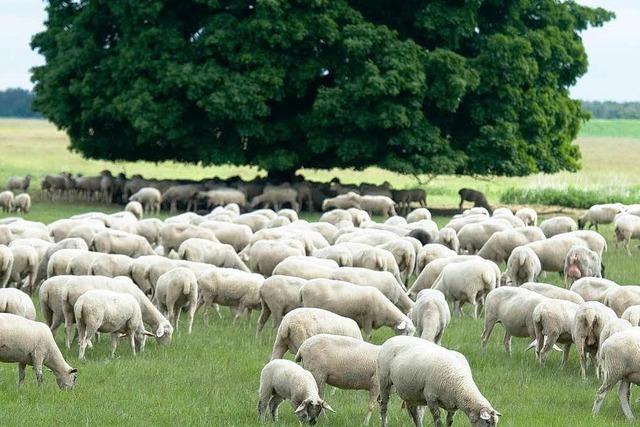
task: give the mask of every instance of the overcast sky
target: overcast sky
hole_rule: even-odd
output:
[[[594,100],[640,101],[640,85],[638,81],[640,66],[640,0],[577,0],[583,4],[593,6],[602,6],[614,11],[617,16],[616,20],[607,24],[602,28],[590,29],[583,34],[590,64],[589,71],[572,90],[572,94],[575,98]],[[0,0],[0,89],[11,87],[31,88],[29,68],[43,62],[42,58],[31,50],[29,46],[31,36],[42,29],[45,17],[43,0]]]

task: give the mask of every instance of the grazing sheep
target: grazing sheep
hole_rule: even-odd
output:
[[[594,226],[598,231],[598,224],[609,224],[613,222],[615,217],[620,213],[625,211],[624,205],[617,203],[611,204],[600,204],[591,206],[578,220],[578,225],[579,229],[583,229],[586,225],[588,229]]]
[[[564,282],[567,283],[567,279],[575,280],[584,277],[602,277],[602,261],[600,256],[595,252],[585,247],[573,247],[566,255],[564,269]]]
[[[64,239],[54,244],[47,249],[41,258],[39,264],[37,276],[37,282],[38,284],[46,278],[49,261],[53,254],[63,249],[73,249],[77,250],[88,251],[88,245],[82,239],[76,238],[67,238],[69,239]]]
[[[573,342],[576,343],[578,351],[582,378],[586,378],[586,363],[587,353],[593,357],[597,354],[599,347],[599,338],[602,330],[608,322],[617,319],[616,313],[608,307],[598,302],[593,301],[589,301],[580,305],[575,315],[572,333]]]
[[[589,230],[579,230],[571,232],[554,236],[554,238],[559,238],[567,236],[577,237],[583,241],[587,246],[590,249],[595,252],[601,257],[607,249],[607,244],[605,239],[602,235],[595,231]]]
[[[477,190],[471,189],[463,188],[458,191],[460,197],[459,210],[462,211],[464,201],[474,202],[474,207],[484,208],[488,214],[492,214],[493,210],[489,204],[487,199],[485,195],[481,192]]]
[[[564,266],[567,255],[573,247],[587,247],[587,244],[581,239],[572,235],[557,236],[543,240],[536,241],[526,244],[524,247],[530,248],[537,256],[540,262],[542,271],[564,273]]]
[[[484,246],[494,233],[510,229],[512,228],[510,224],[496,219],[491,219],[478,223],[474,223],[463,226],[457,234],[459,241],[461,254],[462,253],[466,252],[470,254],[475,254]]]
[[[381,195],[363,195],[358,198],[359,206],[370,215],[380,215],[386,218],[397,215],[395,208],[395,202],[389,197]]]
[[[169,320],[176,331],[177,329],[181,312],[183,308],[188,308],[188,334],[191,334],[195,312],[198,306],[198,282],[195,275],[189,268],[177,267],[161,275],[156,283],[153,301],[156,306]]]
[[[111,357],[115,357],[115,353],[121,333],[129,336],[132,353],[136,355],[136,350],[143,351],[147,335],[155,336],[144,329],[140,306],[135,298],[128,294],[108,290],[94,289],[86,292],[79,297],[73,307],[78,332],[79,352],[79,359],[84,361],[86,348],[89,342],[97,332],[111,333]]]
[[[28,174],[24,177],[20,177],[14,176],[10,177],[7,183],[6,189],[10,191],[14,191],[27,192],[30,185],[31,180],[32,176]]]
[[[412,210],[406,217],[407,224],[408,223],[410,223],[422,220],[424,219],[431,220],[432,218],[430,211],[426,208],[422,207]]]
[[[499,283],[500,277],[496,275],[495,269],[490,261],[474,259],[463,262],[448,264],[442,270],[439,276],[434,283],[433,288],[442,292],[445,296],[446,300],[452,302],[454,307],[454,313],[462,314],[462,307],[465,303],[469,303],[474,307],[473,316],[475,320],[478,316],[479,306],[484,305],[484,300],[487,294],[493,290]]]
[[[255,197],[251,200],[250,206],[252,209],[261,206],[272,206],[276,211],[281,209],[284,205],[288,204],[291,208],[297,212],[300,208],[297,199],[297,191],[292,188],[275,188],[266,191],[260,195]]]
[[[11,313],[25,318],[31,320],[36,320],[36,313],[34,305],[29,295],[22,291],[12,288],[6,288],[4,289],[0,289],[0,313]]]
[[[423,269],[433,261],[437,259],[444,258],[448,258],[457,256],[457,252],[441,244],[437,243],[424,245],[420,250],[416,258],[416,267],[415,274],[418,275],[423,271]]]
[[[0,207],[2,208],[2,212],[12,212],[13,210],[14,197],[13,192],[9,191],[2,191],[4,192],[0,192]]]
[[[343,221],[347,221],[353,224],[351,214],[347,210],[343,209],[334,209],[323,213],[318,221],[321,222],[327,222],[336,225]]]
[[[322,211],[327,211],[333,209],[345,209],[354,208],[361,209],[360,202],[359,204],[360,199],[359,195],[353,192],[348,193],[339,195],[335,197],[331,198],[327,198],[323,200],[322,205]],[[355,224],[355,222],[354,225],[359,226]]]
[[[180,245],[185,241],[191,238],[197,238],[210,240],[214,242],[219,242],[212,230],[205,228],[185,223],[165,223],[160,230],[160,241],[167,254],[173,250],[178,252]]]
[[[274,423],[278,418],[278,408],[283,400],[290,400],[296,416],[301,423],[315,424],[317,419],[324,410],[335,412],[319,395],[317,384],[312,374],[292,361],[281,359],[271,361],[261,370],[259,391],[258,414],[260,418],[264,419],[267,407]]]
[[[275,275],[265,279],[259,291],[261,303],[261,313],[257,325],[256,336],[258,336],[271,315],[273,313],[273,328],[278,328],[284,316],[289,312],[297,308],[302,307],[302,303],[300,295],[300,290],[307,280],[295,277],[279,275]]]
[[[323,334],[328,334],[346,336],[361,340],[363,339],[358,325],[354,320],[339,315],[327,310],[315,308],[302,307],[294,309],[285,315],[282,320],[278,329],[271,356],[271,360],[282,358],[287,351],[296,354],[303,342],[314,335]]]
[[[423,339],[440,344],[446,327],[450,321],[451,317],[450,311],[443,292],[433,289],[425,289],[419,292],[417,299],[411,315],[413,323],[416,327],[416,335]]]
[[[9,286],[14,285],[19,288],[23,288],[30,295],[35,291],[38,267],[39,264],[37,251],[32,246],[10,246],[9,248],[13,255],[13,263],[10,276],[7,285]]]
[[[121,231],[107,229],[96,234],[91,242],[90,249],[97,252],[118,254],[125,255],[135,258],[144,255],[154,255],[155,253],[145,238],[137,235]]]
[[[151,246],[157,246],[160,241],[160,230],[163,224],[159,219],[155,218],[148,218],[137,222],[135,234],[137,234],[143,237],[148,241]]]
[[[37,382],[42,384],[43,376],[42,369],[43,365],[50,369],[55,375],[58,386],[62,389],[71,389],[76,385],[77,370],[68,365],[56,343],[51,330],[43,323],[31,320],[9,313],[0,313],[0,336],[2,336],[2,346],[0,346],[0,361],[7,363],[18,363],[18,386],[24,384],[26,364],[33,366]]]
[[[497,263],[506,262],[513,251],[518,247],[523,246],[531,242],[545,239],[544,235],[540,229],[536,227],[523,227],[496,232],[487,240],[478,253],[480,257],[493,261]]]
[[[640,326],[640,305],[631,305],[625,310],[621,316],[621,318],[629,322],[633,326]],[[602,338],[600,342],[603,342]]]
[[[620,381],[619,397],[623,413],[628,420],[634,419],[629,402],[630,390],[630,383],[638,384],[640,376],[640,365],[638,362],[638,355],[640,352],[640,331],[636,328],[632,328],[613,335],[605,341],[599,354],[599,363],[602,379],[602,383],[597,392],[593,407],[593,414],[596,415],[599,411],[604,399],[612,387]]]
[[[414,246],[409,241],[401,239],[397,239],[377,246],[379,248],[387,251],[391,253],[396,261],[396,264],[399,270],[401,282],[405,284],[408,282],[409,278],[415,270],[416,256],[417,255]]]
[[[111,277],[123,276],[132,277],[132,266],[135,259],[125,255],[113,254],[99,254],[94,258],[89,267],[88,274],[93,275]]]
[[[399,283],[404,283],[400,275],[400,271],[394,255],[387,250],[378,247],[374,247],[360,243],[345,242],[337,245],[351,250],[353,261],[353,266],[358,267],[365,268],[376,271],[386,271],[394,275],[394,276]]]
[[[391,327],[396,334],[410,335],[415,332],[415,328],[411,320],[401,311],[378,289],[370,286],[362,286],[342,281],[326,279],[314,279],[308,281],[300,290],[303,307],[310,307],[321,308],[355,320],[369,338],[373,330],[385,326]]]
[[[98,233],[106,229],[106,227],[100,223],[87,222],[87,223],[78,225],[71,229],[66,236],[68,238],[80,238],[85,242],[87,246],[90,246],[93,239]]]
[[[550,218],[541,222],[539,226],[542,230],[545,236],[548,238],[552,237],[558,234],[565,233],[577,230],[578,226],[576,222],[572,218],[565,216],[558,216],[556,217]]]
[[[292,256],[283,260],[274,268],[273,273],[275,275],[281,275],[297,277],[304,279],[326,278],[330,278],[334,271],[339,268],[338,264],[334,261],[330,259],[302,256]]]
[[[379,393],[379,383],[377,373],[377,359],[381,347],[350,337],[327,334],[318,334],[306,340],[299,349],[294,360],[301,363],[302,367],[311,372],[317,384],[320,396],[323,396],[326,384],[337,388],[351,390],[365,390],[369,391],[368,410],[363,424],[368,425],[373,410],[376,404]]]
[[[536,306],[533,312],[533,321],[537,344],[537,358],[540,364],[543,364],[549,351],[552,349],[556,342],[564,345],[562,367],[564,368],[568,362],[570,347],[573,342],[572,337],[572,331],[576,313],[579,309],[580,305],[570,301],[551,298],[542,302]]]
[[[505,333],[503,342],[505,350],[508,354],[511,354],[511,337],[528,337],[535,340],[535,332],[533,318],[533,312],[536,306],[540,303],[547,300],[548,298],[538,293],[526,289],[515,287],[501,287],[494,290],[488,294],[485,303],[485,315],[484,328],[482,334],[482,349],[486,349],[491,334],[496,323],[502,323]]]
[[[571,285],[570,290],[578,294],[586,301],[597,301],[603,304],[607,292],[613,287],[619,286],[618,284],[610,280],[592,277],[584,277],[584,278],[577,280]]]
[[[140,202],[134,201],[129,201],[125,207],[124,211],[129,212],[135,216],[137,220],[141,220],[142,219],[144,214],[144,210],[143,206]]]
[[[31,208],[31,199],[28,193],[22,193],[15,196],[13,202],[12,207],[14,211],[19,213],[23,215],[28,214]]]
[[[457,233],[453,229],[448,227],[444,227],[438,231],[438,235],[435,243],[439,243],[457,253],[460,249],[460,242]]]
[[[207,221],[200,224],[199,226],[213,231],[214,235],[218,240],[219,242],[231,245],[237,253],[241,251],[247,247],[251,241],[253,233],[250,227],[246,225],[240,224],[227,223],[216,221]]]
[[[13,253],[11,249],[4,245],[0,245],[0,287],[5,288],[10,279],[13,268],[14,258]]]
[[[236,189],[226,188],[218,188],[210,191],[198,193],[198,197],[206,200],[206,206],[208,210],[212,207],[223,206],[233,203],[244,209],[247,201],[245,193]]]
[[[143,187],[129,197],[128,202],[139,202],[143,207],[145,213],[149,213],[158,215],[159,214],[162,201],[162,196],[161,192],[157,189],[152,187]]]
[[[630,257],[631,254],[629,248],[630,240],[633,238],[640,238],[640,217],[633,215],[625,214],[617,217],[615,221],[615,225],[616,247],[621,243]]]
[[[516,217],[522,220],[525,226],[537,226],[537,215],[536,211],[530,208],[520,208],[515,214]]]
[[[447,426],[452,425],[455,412],[460,409],[468,418],[472,426],[496,426],[501,415],[481,393],[475,383],[468,363],[464,355],[416,337],[392,337],[383,344],[378,357],[378,373],[380,384],[380,408],[383,427],[387,427],[387,408],[390,394],[393,386],[403,401],[416,427],[422,426],[423,411],[419,406],[428,406],[433,417],[435,426],[441,426],[440,408],[447,410]]]
[[[353,266],[353,257],[351,251],[347,247],[339,245],[332,245],[334,246],[329,246],[322,249],[315,250],[312,255],[315,257],[320,258],[332,260],[336,262],[340,267],[349,267]]]
[[[279,263],[288,257],[293,256],[305,256],[305,250],[303,245],[300,241],[292,239],[286,239],[282,240],[261,240],[253,244],[248,251],[249,266],[251,271],[259,273],[267,277],[272,275],[275,268]]]
[[[626,309],[630,306],[640,304],[640,286],[630,286],[623,286],[611,287],[606,293],[604,297],[603,304],[610,308],[615,312],[617,316],[621,316]]]
[[[193,238],[189,238],[182,243],[178,250],[178,257],[185,260],[210,264],[219,267],[233,268],[247,272],[251,271],[239,257],[231,245],[215,242],[207,239]]]
[[[578,294],[572,291],[550,284],[533,282],[526,282],[520,286],[520,288],[529,290],[554,299],[559,299],[569,301],[577,304],[581,304],[586,301]]]

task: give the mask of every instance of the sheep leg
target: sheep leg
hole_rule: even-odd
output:
[[[113,333],[111,333],[111,357],[114,358],[115,356],[115,352],[118,344],[119,338],[119,333],[117,332]]]
[[[376,404],[377,399],[379,395],[379,392],[377,384],[373,384],[373,385],[369,391],[368,411],[366,417],[365,415],[364,425],[368,425],[370,421],[371,416]]]
[[[459,315],[457,316],[462,316],[462,311],[460,306],[460,302],[458,301],[454,301],[453,307],[454,309],[454,314]]]
[[[435,427],[442,427],[442,423],[440,415],[440,409],[436,401],[427,401],[427,404],[429,408],[433,418]],[[418,424],[415,425],[418,426]]]
[[[488,344],[488,341],[491,335],[493,329],[496,323],[496,319],[488,313],[486,313],[485,320],[484,328],[482,333],[481,344],[482,350],[485,351]]]
[[[544,335],[541,335],[542,339],[538,339],[539,356],[538,354],[539,364],[543,365],[545,360],[548,353],[554,346],[558,338],[559,334],[554,332],[546,337],[546,341]],[[541,340],[544,343],[541,347]]]
[[[274,422],[278,420],[278,408],[282,402],[283,400],[280,396],[274,395],[273,395],[269,402],[269,411],[272,418]]]
[[[567,345],[566,343],[563,349],[563,355],[562,368],[564,369],[566,366],[568,362],[571,343],[568,343]]]
[[[77,326],[77,331],[79,347],[79,359],[84,360],[85,351],[87,346],[87,339],[86,326],[82,319],[78,319]]]
[[[33,364],[33,368],[36,378],[36,380],[39,385],[42,384],[43,377],[42,372],[43,362],[44,358],[42,354],[37,353],[33,355],[32,360]]]
[[[456,410],[451,410],[451,411],[447,411],[447,418],[446,423],[447,427],[451,427],[453,425],[453,421]]]
[[[68,350],[71,346],[72,337],[74,326],[74,318],[73,309],[69,310],[67,307],[63,307],[63,312],[65,324],[65,343]]]
[[[262,309],[257,323],[256,334],[256,338],[257,338],[264,327],[270,316],[271,312],[271,311],[267,305],[263,302],[262,305]],[[275,321],[275,315],[274,317],[274,323]]]
[[[178,306],[174,306],[173,309],[173,317],[175,321],[175,328],[177,331],[181,313],[182,309]]]
[[[51,322],[50,328],[51,332],[55,335],[55,333],[62,323],[64,319],[64,317],[58,312],[54,312],[53,315]]]
[[[194,320],[196,310],[197,306],[195,303],[191,303],[189,307],[188,318],[188,334],[192,334],[192,328]]]
[[[259,394],[259,399],[257,408],[258,412],[258,415],[261,420],[264,420],[264,415],[265,411],[267,408],[271,396],[267,395],[266,396],[262,387],[260,387]]]
[[[509,356],[510,354],[511,356],[511,335],[508,333],[510,332],[505,331],[505,334],[503,339],[503,343],[505,350]]]
[[[617,377],[615,382],[608,381],[606,374],[605,379],[600,387],[597,392],[592,411],[593,415],[597,415],[606,396],[610,390],[617,382]]]
[[[630,407],[629,399],[630,395],[630,385],[629,381],[625,381],[624,378],[620,383],[619,391],[618,392],[619,398],[621,405],[622,410],[627,419],[630,420],[634,419],[634,417]]]
[[[416,427],[422,427],[423,424],[424,408],[425,407],[411,404],[407,404],[407,410],[409,413]]]
[[[24,382],[25,378],[25,373],[26,363],[18,363],[18,386],[22,386]]]
[[[133,330],[131,330],[129,331],[129,335],[131,350],[133,355],[136,356],[136,347],[135,334]]]
[[[392,385],[387,378],[380,377],[379,381],[380,385],[380,391],[379,400],[381,420],[381,427],[387,427],[388,424],[387,419],[387,414],[389,397]]]

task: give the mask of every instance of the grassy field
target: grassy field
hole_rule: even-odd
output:
[[[68,392],[59,391],[51,373],[45,372],[45,385],[38,387],[30,370],[24,387],[17,389],[17,367],[12,364],[0,364],[0,401],[4,425],[37,426],[64,425],[192,425],[241,426],[258,424],[255,411],[260,370],[269,358],[275,333],[269,329],[258,339],[254,338],[256,314],[250,324],[232,326],[229,313],[223,309],[223,319],[213,319],[208,327],[198,314],[192,336],[187,335],[183,324],[169,347],[159,347],[149,340],[145,353],[133,358],[125,342],[121,343],[115,360],[108,357],[108,340],[104,339],[87,353],[88,362],[77,361],[77,347],[63,351],[69,363],[79,369],[78,387]],[[453,319],[445,335],[443,344],[467,355],[477,384],[496,409],[503,413],[500,426],[625,426],[615,390],[606,400],[599,418],[591,418],[591,406],[599,383],[592,372],[586,381],[580,379],[578,362],[574,348],[567,370],[560,370],[561,354],[553,352],[544,368],[535,364],[533,353],[523,353],[527,340],[515,338],[513,356],[507,356],[502,349],[502,327],[496,326],[487,353],[480,352],[481,321],[465,317]],[[505,188],[512,186],[559,185],[614,186],[623,188],[637,180],[637,165],[640,158],[640,123],[590,122],[577,142],[583,150],[585,168],[581,173],[486,181],[441,176],[429,185],[431,201],[444,206],[456,204],[455,194],[460,186],[467,185],[482,189],[495,198]],[[248,178],[257,171],[247,168],[204,168],[166,163],[161,164],[131,163],[115,164],[85,160],[66,151],[67,138],[45,121],[0,120],[0,183],[9,176],[30,173],[37,176],[62,170],[93,174],[104,168],[160,178],[178,177],[191,178],[240,174]],[[320,420],[322,425],[343,426],[359,425],[366,411],[366,392],[337,391],[325,397],[337,413]],[[613,246],[611,226],[601,230],[611,244],[604,260],[609,278],[623,284],[637,284],[640,267],[637,262],[638,250],[630,258]],[[47,222],[90,210],[112,211],[117,208],[71,203],[55,204],[37,203],[28,218]],[[412,184],[408,178],[376,170],[361,171],[303,172],[314,179],[325,179],[337,175],[349,182],[388,180],[398,187]],[[390,426],[409,425],[409,418],[400,408],[400,402],[395,396],[390,407]],[[298,426],[289,404],[281,405],[279,425]],[[392,335],[390,329],[376,331],[373,341],[379,344]],[[465,415],[458,413],[454,426],[468,425]],[[559,285],[560,277],[549,274],[545,280]],[[371,424],[378,425],[377,410]],[[640,414],[638,404],[632,404],[634,411]],[[62,344],[62,334],[59,330],[57,340]],[[424,425],[432,425],[428,414]],[[435,218],[442,225],[447,218]],[[633,387],[633,400],[638,396]]]

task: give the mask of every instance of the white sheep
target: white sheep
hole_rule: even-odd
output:
[[[316,382],[321,398],[324,393],[325,385],[329,385],[337,388],[351,390],[365,390],[369,391],[368,409],[364,424],[368,425],[373,410],[376,404],[379,393],[379,382],[377,374],[377,359],[381,347],[354,338],[329,334],[319,334],[305,340],[295,356],[295,361],[301,363],[302,367],[311,372]]]
[[[550,298],[547,300],[543,301],[536,306],[533,312],[533,321],[537,345],[537,357],[540,364],[543,364],[548,352],[552,349],[556,342],[564,345],[562,367],[565,367],[568,361],[570,347],[573,342],[572,335],[573,326],[576,313],[580,305],[567,300]]]
[[[571,235],[562,235],[529,243],[524,246],[530,248],[537,256],[540,262],[542,271],[564,273],[564,263],[567,255],[574,246],[583,247],[588,246],[584,241],[578,237]]]
[[[115,357],[115,353],[121,333],[129,336],[132,353],[136,355],[136,349],[141,352],[144,348],[146,336],[155,336],[152,333],[145,331],[140,307],[137,300],[131,295],[108,290],[94,289],[86,292],[79,297],[73,307],[78,332],[79,352],[79,359],[84,360],[87,346],[97,332],[111,333],[111,357]]]
[[[640,286],[623,286],[611,287],[606,293],[604,297],[603,304],[612,309],[617,316],[621,316],[626,309],[631,306],[640,304]]]
[[[545,220],[541,222],[539,226],[542,230],[545,236],[549,238],[558,234],[574,231],[578,229],[578,225],[572,218],[565,216],[557,216]]]
[[[353,257],[351,251],[347,247],[338,245],[333,245],[314,251],[312,255],[315,256],[313,257],[328,259],[335,261],[339,266],[344,267],[349,267],[353,266]]]
[[[587,247],[591,250],[595,252],[602,257],[603,253],[607,250],[607,246],[606,239],[599,233],[595,231],[591,230],[577,230],[567,233],[562,233],[558,235],[554,236],[554,238],[560,238],[564,236],[572,236],[577,237],[586,243]]]
[[[451,425],[456,411],[461,410],[468,418],[473,427],[496,426],[501,415],[481,393],[475,383],[467,359],[460,353],[449,350],[431,342],[414,337],[392,337],[383,344],[378,357],[378,373],[380,384],[380,408],[383,427],[387,427],[387,409],[390,394],[393,386],[404,403],[416,426],[421,426],[424,412],[419,406],[428,406],[434,419],[434,425],[441,426],[440,408],[447,410],[447,425]]]
[[[634,305],[627,307],[620,317],[629,322],[633,326],[640,326],[640,305]],[[600,341],[603,342],[603,340]]]
[[[251,228],[249,226],[241,224],[236,224],[210,220],[202,223],[198,226],[201,228],[205,228],[213,231],[215,237],[222,243],[229,244],[234,247],[235,252],[239,252],[246,248],[249,244],[253,235]]]
[[[318,221],[323,222],[327,222],[335,225],[343,221],[347,221],[353,223],[351,214],[347,210],[343,209],[334,209],[327,212],[323,213]]]
[[[406,283],[415,270],[416,258],[417,254],[413,245],[409,240],[397,239],[377,246],[379,248],[388,251],[393,255],[400,273],[401,283]]]
[[[436,242],[441,244],[455,252],[459,252],[460,248],[460,242],[457,234],[454,229],[448,227],[444,227],[438,231]]]
[[[615,217],[620,213],[625,211],[624,205],[617,203],[613,203],[611,204],[601,204],[592,206],[582,215],[578,218],[578,225],[581,230],[588,225],[589,229],[594,226],[598,231],[598,224],[609,224],[613,222]]]
[[[407,223],[410,223],[419,221],[425,219],[430,220],[432,217],[430,211],[426,208],[416,208],[407,215],[406,219]]]
[[[0,192],[0,207],[2,208],[2,212],[11,212],[13,209],[14,195],[12,191],[4,191]]]
[[[273,315],[273,327],[277,328],[280,324],[284,315],[293,310],[302,306],[300,294],[300,290],[307,280],[296,277],[277,275],[265,279],[259,291],[261,303],[261,313],[257,324],[256,337],[260,333],[272,313]]]
[[[247,272],[251,272],[246,265],[239,257],[231,245],[210,241],[212,240],[197,238],[189,238],[182,243],[178,250],[178,257],[185,260],[210,264],[219,267],[233,268]]]
[[[597,301],[601,303],[604,303],[605,296],[609,289],[619,286],[618,284],[608,279],[591,277],[585,277],[575,281],[571,286],[570,290],[578,294],[586,301]]]
[[[411,317],[416,329],[416,335],[423,339],[440,344],[445,330],[451,318],[450,311],[443,292],[433,289],[425,289],[419,292],[415,305],[411,313]]]
[[[98,252],[107,253],[113,253],[127,255],[133,258],[144,255],[151,255],[155,254],[148,242],[144,237],[134,234],[117,230],[106,229],[96,234],[91,243],[90,248]]]
[[[32,246],[10,246],[9,248],[13,256],[13,263],[9,280],[7,284],[10,285],[14,284],[16,287],[25,289],[27,293],[32,294],[35,290],[39,263],[37,251]]]
[[[22,193],[15,196],[12,206],[14,211],[23,214],[23,215],[29,213],[31,206],[31,199],[29,194],[25,193]]]
[[[129,202],[133,201],[138,202],[142,204],[144,208],[144,212],[149,213],[154,213],[157,215],[159,214],[162,200],[161,192],[157,189],[152,187],[142,187],[135,193],[129,197]]]
[[[483,259],[475,255],[457,255],[455,256],[435,259],[426,266],[418,276],[408,291],[409,297],[415,300],[417,293],[423,289],[433,288],[434,283],[439,276],[443,268],[447,265],[453,263],[459,263],[474,259],[483,260]],[[496,264],[496,271],[499,275],[499,269]]]
[[[281,359],[271,361],[261,370],[259,391],[258,414],[260,418],[265,418],[267,407],[274,423],[278,418],[278,408],[283,400],[290,400],[295,414],[300,422],[315,424],[317,419],[324,410],[335,412],[319,395],[316,382],[312,374],[292,361]]]
[[[0,313],[10,313],[32,320],[36,320],[36,313],[34,305],[29,295],[20,290],[12,288],[0,289]]]
[[[324,333],[351,337],[357,339],[362,340],[361,332],[358,325],[354,320],[339,315],[327,310],[315,308],[301,307],[288,312],[283,318],[278,328],[277,333],[272,352],[271,360],[282,358],[287,351],[296,354],[304,341],[313,336]]]
[[[521,208],[514,214],[517,218],[521,219],[526,226],[536,226],[538,217],[536,211],[530,208]]]
[[[621,242],[628,255],[631,255],[629,248],[630,240],[633,238],[637,239],[640,238],[640,217],[638,216],[627,214],[617,216],[614,223],[614,228],[616,239],[616,246],[618,246]]]
[[[261,240],[252,244],[249,248],[248,254],[249,266],[251,271],[259,273],[267,277],[272,275],[275,268],[280,262],[290,256],[302,256],[306,255],[304,245],[298,240],[288,239],[282,240]]]
[[[0,287],[5,288],[10,279],[14,261],[13,253],[11,249],[4,245],[0,245]]]
[[[155,289],[153,301],[156,306],[169,320],[173,327],[177,330],[181,312],[183,308],[188,308],[188,334],[191,334],[195,312],[198,306],[198,284],[196,276],[191,270],[183,267],[177,267],[165,273],[158,278]]]
[[[126,205],[124,209],[124,211],[129,212],[135,216],[137,220],[141,220],[142,219],[144,214],[144,210],[143,206],[140,202],[136,201],[129,201]]]
[[[457,234],[459,240],[461,253],[466,252],[470,254],[474,254],[480,250],[491,237],[494,233],[513,228],[510,224],[504,221],[497,219],[491,219],[481,222],[464,225]]]
[[[578,294],[572,291],[553,285],[544,283],[532,282],[526,282],[520,286],[520,288],[527,289],[553,299],[559,299],[569,301],[579,305],[586,301]]]
[[[330,278],[334,271],[339,268],[338,264],[331,259],[327,259],[310,256],[291,256],[281,261],[273,270],[273,275],[280,275],[298,277],[303,279]]]
[[[18,385],[24,384],[26,365],[32,365],[35,373],[37,382],[42,384],[42,369],[43,365],[50,369],[55,375],[58,386],[62,389],[70,389],[75,386],[77,377],[77,369],[71,367],[65,360],[57,345],[50,329],[43,323],[31,320],[9,313],[0,313],[0,336],[2,336],[2,346],[0,346],[0,361],[10,363],[18,363]]]
[[[132,266],[135,259],[125,255],[115,254],[104,254],[100,253],[97,257],[94,258],[90,265],[88,274],[93,275],[111,277],[123,276],[132,277]]]
[[[424,245],[420,250],[416,258],[416,267],[415,274],[418,275],[422,272],[427,265],[433,261],[440,258],[444,258],[455,257],[457,254],[457,252],[441,244],[437,243]]]
[[[586,379],[586,359],[588,354],[595,356],[598,352],[600,343],[599,338],[602,330],[608,322],[618,318],[615,312],[601,303],[594,301],[588,301],[580,305],[575,315],[572,333],[573,342],[576,343],[579,356],[581,372],[582,377]]]
[[[495,232],[482,247],[478,253],[479,256],[497,263],[506,262],[513,251],[518,247],[534,241],[543,240],[546,238],[540,229],[536,227],[524,227]]]

